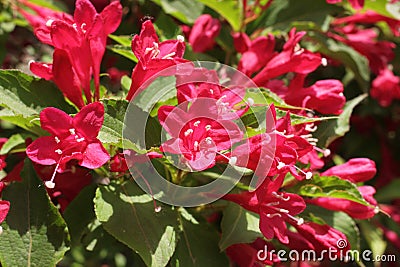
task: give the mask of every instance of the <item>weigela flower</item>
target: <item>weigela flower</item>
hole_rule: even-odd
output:
[[[292,221],[296,224],[302,224],[304,219],[298,219],[293,216],[302,212],[306,207],[304,200],[301,196],[291,193],[280,192],[278,191],[282,184],[284,175],[280,175],[273,181],[266,179],[255,191],[251,192],[247,191],[239,194],[227,194],[222,198],[236,203],[248,210],[260,214],[260,230],[267,239],[271,239],[275,237],[282,243],[287,244],[289,241],[286,231],[286,222]]]
[[[40,113],[41,127],[52,135],[40,137],[28,146],[26,152],[28,157],[34,162],[43,165],[52,165],[56,164],[56,171],[61,172],[67,170],[67,163],[72,160],[76,160],[78,165],[91,169],[99,168],[110,159],[109,154],[97,138],[97,136],[102,126],[104,117],[104,108],[101,103],[96,102],[86,106],[73,118],[61,110],[52,107],[46,108]],[[52,180],[47,183],[50,187],[54,187],[53,181],[55,174],[54,174]]]
[[[218,106],[218,111],[220,119],[237,119],[249,110],[249,105],[243,101],[246,92],[243,86],[236,86],[233,88],[226,88],[219,84],[219,79],[216,71],[210,70],[203,68],[193,68],[195,69],[184,71],[187,73],[176,75],[176,83],[178,104],[182,104],[187,101],[192,102],[199,98],[206,98],[215,99]]]
[[[49,80],[52,79],[57,84],[64,95],[80,108],[84,106],[84,102],[81,91],[83,90],[88,103],[93,102],[90,84],[90,78],[94,75],[95,89],[94,99],[96,102],[99,98],[99,92],[100,64],[105,51],[107,35],[116,30],[120,23],[122,15],[122,7],[119,2],[113,2],[109,5],[99,14],[89,0],[77,0],[73,19],[69,16],[54,15],[50,14],[44,24],[40,24],[36,23],[32,25],[39,40],[54,47],[53,64],[49,64],[36,62],[31,62],[30,67],[31,71],[38,76]],[[44,15],[40,14],[41,6],[34,9],[38,15],[42,20]]]
[[[349,2],[353,8],[358,10],[363,8],[364,4],[364,1],[366,0],[349,0]],[[332,4],[339,3],[343,1],[341,0],[326,0],[327,3]]]
[[[346,235],[341,232],[330,226],[325,224],[323,225],[312,222],[307,222],[302,224],[298,224],[292,223],[292,224],[296,229],[298,233],[308,240],[313,246],[316,252],[320,253],[324,250],[328,250],[331,249],[332,253],[337,252],[333,255],[346,255],[346,253],[350,248]]]
[[[272,265],[275,263],[280,262],[277,256],[273,253],[271,253],[271,250],[275,250],[273,244],[264,240],[258,237],[255,241],[249,244],[243,243],[235,244],[230,246],[226,249],[226,253],[230,259],[234,262],[240,267],[252,267],[268,265]]]
[[[180,107],[168,106],[160,106],[158,113],[158,117],[161,124],[166,130],[172,138],[165,142],[161,146],[161,151],[176,154],[181,154],[190,167],[195,170],[202,170],[214,166],[216,154],[221,154],[220,151],[229,149],[234,143],[239,142],[242,138],[243,134],[237,125],[233,121],[219,119],[218,114],[218,105],[214,99],[204,98],[199,98],[193,102],[187,112]]]
[[[393,49],[395,48],[395,44],[391,42],[387,41],[377,41],[378,33],[373,29],[364,29],[359,27],[354,24],[350,24],[343,27],[335,26],[335,30],[345,36],[343,37],[340,35],[330,33],[327,35],[352,47],[361,54],[367,58],[369,62],[369,66],[374,73],[378,74],[382,70],[386,68],[388,63],[394,58],[394,54]]]
[[[309,108],[324,114],[340,114],[346,101],[343,91],[344,90],[343,85],[339,80],[330,79],[326,80],[320,80],[309,87],[304,88],[305,75],[296,75],[296,77],[291,81],[287,91],[281,96],[285,101],[287,103],[296,106]]]
[[[332,167],[320,174],[323,176],[336,176],[342,179],[347,180],[354,183],[363,182],[367,181],[374,177],[376,173],[376,169],[375,162],[367,158],[354,158],[347,161],[346,163]]]
[[[189,36],[189,40],[188,40],[191,45],[194,52],[204,52],[208,50],[212,49],[215,44],[215,39],[218,35],[221,29],[221,25],[218,19],[212,17],[208,14],[203,14],[197,18],[192,28]]]
[[[238,66],[238,70],[244,73],[249,76],[258,71],[267,64],[270,59],[277,54],[274,50],[275,46],[275,39],[273,35],[263,36],[258,37],[252,41],[245,33],[235,33],[233,36],[234,40],[234,44],[236,51],[242,54]]]
[[[0,200],[0,224],[4,221],[9,211],[10,207],[10,202],[5,200]],[[0,194],[5,186],[3,182],[0,182]],[[0,225],[0,235],[2,232],[2,228]]]
[[[340,18],[336,18],[332,23],[334,25],[339,25],[341,24],[346,25],[354,23],[373,24],[379,22],[386,22],[392,31],[395,36],[400,36],[400,32],[399,28],[400,24],[400,20],[382,15],[372,10],[368,10],[364,13],[357,13],[353,15]]]
[[[178,36],[177,40],[167,40],[160,43],[152,22],[148,20],[142,24],[142,26],[140,34],[134,36],[131,44],[132,50],[138,60],[138,63],[133,70],[132,75],[132,83],[126,100],[131,100],[132,98],[143,83],[155,74],[166,68],[170,67],[179,63],[188,62],[182,58],[185,50],[185,45],[183,36]]]
[[[313,150],[313,146],[303,137],[293,134],[290,121],[290,114],[276,121],[276,113],[274,105],[270,105],[270,110],[275,118],[269,118],[267,111],[267,118],[275,120],[275,126],[271,129],[266,129],[266,132],[256,135],[245,140],[245,143],[241,144],[234,149],[229,155],[233,157],[237,158],[237,165],[248,168],[254,171],[257,176],[262,177],[291,172],[297,179],[302,180],[305,178],[311,178],[312,173],[308,172],[306,173],[300,169],[295,165],[299,158]]]
[[[366,201],[372,205],[368,206],[353,201],[345,199],[332,198],[326,197],[322,197],[308,200],[307,202],[313,204],[317,205],[329,210],[338,211],[342,211],[346,213],[350,216],[356,219],[368,219],[373,217],[379,210],[377,206],[377,201],[373,198],[373,194],[377,191],[371,186],[361,186],[357,188],[361,194]]]
[[[272,57],[265,66],[253,79],[256,84],[260,86],[265,86],[269,80],[276,77],[286,73],[292,72],[302,74],[308,74],[315,70],[319,66],[321,65],[321,58],[320,54],[311,52],[302,48],[299,48],[298,44],[301,39],[306,33],[304,31],[296,33],[296,29],[294,27],[289,33],[289,38],[283,47],[283,51]]]
[[[396,99],[400,99],[400,77],[394,75],[394,73],[389,69],[385,67],[372,82],[372,87],[370,92],[371,96],[377,100],[380,105],[384,107],[388,107],[392,102],[392,101]]]

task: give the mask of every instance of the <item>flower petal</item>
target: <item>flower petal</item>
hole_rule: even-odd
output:
[[[85,153],[84,151],[83,159],[80,161],[79,165],[91,169],[95,169],[100,167],[106,163],[110,158],[110,157],[107,151],[103,146],[100,141],[95,142],[91,143],[87,146]]]
[[[84,135],[87,139],[95,139],[97,136],[102,126],[104,118],[104,106],[100,102],[96,102],[83,107],[82,109],[73,119],[73,125],[76,130]]]
[[[45,136],[37,139],[27,147],[26,152],[27,156],[33,161],[39,164],[44,165],[52,165],[57,163],[60,159],[61,155],[60,155],[55,152],[57,149],[57,144],[53,136]]]

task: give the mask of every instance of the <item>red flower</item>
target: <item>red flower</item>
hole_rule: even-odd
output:
[[[223,198],[236,203],[248,210],[260,214],[260,230],[267,239],[271,239],[275,237],[282,243],[287,244],[289,241],[286,231],[286,221],[291,221],[300,224],[304,221],[293,216],[302,212],[306,207],[305,203],[302,197],[293,193],[278,192],[278,191],[282,184],[284,175],[281,175],[273,181],[268,179],[264,181],[264,183],[253,192],[245,192],[238,194],[229,194],[224,196]]]
[[[374,177],[376,173],[376,169],[375,162],[367,158],[353,158],[343,164],[332,167],[321,174],[323,176],[337,176],[342,179],[347,180],[354,183],[363,182],[367,181]]]
[[[237,33],[233,35],[235,48],[238,52],[242,54],[241,58],[238,65],[238,70],[243,72],[249,76],[256,72],[266,65],[271,58],[277,54],[274,52],[275,44],[275,38],[271,33],[267,36],[261,36],[251,41],[249,37],[244,33]]]
[[[302,48],[298,49],[298,44],[301,39],[306,33],[304,31],[296,33],[296,29],[294,27],[289,33],[289,38],[283,47],[283,51],[271,58],[266,65],[253,79],[256,84],[260,86],[264,86],[270,79],[281,75],[290,72],[298,73],[303,74],[307,74],[315,70],[319,66],[321,65],[321,56],[317,53],[313,53],[309,51]]]
[[[196,170],[203,170],[212,166],[215,164],[215,158],[216,154],[221,154],[220,151],[228,149],[235,143],[242,139],[243,134],[234,122],[227,120],[222,120],[218,118],[218,105],[214,99],[200,98],[194,101],[187,112],[178,107],[170,106],[161,106],[158,112],[158,115],[161,125],[165,128],[172,138],[161,145],[161,151],[183,155],[190,167]]]
[[[400,99],[400,77],[394,75],[392,71],[385,67],[379,74],[372,82],[372,87],[370,93],[373,98],[377,99],[379,104],[384,107],[388,107],[394,99]]]
[[[245,113],[246,113],[249,108],[248,104],[240,105],[246,93],[244,87],[238,86],[234,88],[226,88],[220,85],[218,75],[215,70],[209,70],[202,68],[195,68],[191,71],[187,71],[185,74],[176,75],[176,83],[178,103],[182,104],[187,101],[192,102],[199,98],[206,98],[215,99],[218,106],[218,113],[220,118],[228,120],[233,119],[237,119]]]
[[[208,50],[212,49],[215,43],[214,39],[217,37],[220,31],[221,27],[220,23],[217,19],[213,18],[208,14],[203,14],[197,18],[191,30],[189,37],[189,42],[192,46],[193,52],[204,52]]]
[[[356,219],[368,219],[373,217],[378,212],[377,201],[373,198],[373,194],[377,191],[371,186],[359,186],[358,189],[366,201],[372,205],[370,206],[366,206],[362,204],[348,200],[344,199],[331,198],[327,197],[322,197],[308,200],[307,202],[313,204],[317,205],[329,210],[338,211],[342,211],[346,213],[352,217]]]
[[[331,249],[332,253],[336,252],[335,255],[341,255],[346,256],[346,253],[350,248],[346,235],[328,225],[322,225],[312,222],[308,222],[301,224],[292,224],[296,229],[298,233],[308,240],[315,248],[316,252],[320,252],[324,250],[328,250]]]
[[[340,114],[344,105],[346,100],[343,94],[343,84],[338,80],[328,79],[330,80],[321,80],[309,87],[305,88],[303,87],[304,83],[305,75],[296,75],[296,77],[292,80],[286,93],[282,96],[286,103],[297,106],[304,107],[315,110],[323,114]]]
[[[371,10],[368,10],[364,13],[359,13],[349,16],[341,18],[336,18],[332,23],[332,24],[337,25],[342,24],[347,25],[351,23],[356,23],[373,24],[381,21],[386,22],[392,31],[395,36],[400,36],[400,32],[399,28],[400,24],[400,20],[399,20],[382,15]]]
[[[41,24],[36,23],[34,24],[36,36],[43,42],[48,44],[54,46],[55,50],[53,60],[53,64],[49,64],[34,62],[30,64],[31,71],[40,77],[47,79],[52,79],[57,84],[64,95],[80,108],[85,104],[81,92],[83,88],[88,103],[92,103],[92,95],[90,85],[90,80],[92,75],[94,76],[95,86],[95,92],[94,99],[96,102],[99,98],[99,84],[100,65],[105,50],[107,35],[114,32],[119,25],[122,15],[122,8],[119,2],[114,2],[108,5],[99,15],[89,0],[77,0],[73,20],[68,16],[55,15],[48,17],[46,22]],[[40,18],[43,20],[42,7],[33,7]],[[35,6],[30,3],[30,7]]]
[[[357,9],[362,9],[364,5],[364,0],[349,0],[350,3],[353,8],[359,10]],[[332,4],[339,3],[343,1],[341,0],[326,0],[327,3]]]
[[[133,70],[132,75],[132,84],[127,96],[127,100],[131,100],[132,98],[143,83],[158,72],[162,70],[182,62],[186,62],[187,61],[182,59],[185,49],[184,41],[182,36],[178,36],[178,40],[167,40],[160,43],[152,22],[149,19],[142,24],[142,28],[140,34],[134,36],[131,44],[132,50],[138,60],[138,63]]]
[[[65,171],[67,163],[71,160],[77,160],[79,165],[90,169],[94,169],[100,167],[110,159],[109,155],[97,137],[103,122],[104,114],[104,108],[101,103],[96,102],[86,106],[73,118],[61,110],[51,107],[44,109],[40,114],[41,127],[49,132],[51,136],[40,137],[27,147],[26,153],[31,160],[42,165],[50,165],[57,164],[56,171],[61,172]],[[48,183],[49,187],[54,186],[54,184]]]
[[[10,208],[10,201],[0,200],[0,224],[4,221],[7,215]],[[4,187],[5,186],[3,182],[0,182],[0,195]],[[2,232],[2,228],[0,225],[0,235]]]

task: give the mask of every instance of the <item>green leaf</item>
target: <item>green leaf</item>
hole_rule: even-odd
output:
[[[370,205],[362,196],[358,190],[356,185],[346,180],[341,179],[335,176],[320,176],[317,174],[315,174],[312,179],[303,181],[297,184],[291,191],[295,192],[300,195],[310,197],[324,197],[344,199],[368,206]]]
[[[28,137],[33,137],[25,134],[14,134],[9,138],[5,144],[1,147],[0,151],[0,155],[4,155],[7,154],[15,148],[25,144],[25,139]]]
[[[179,208],[179,213],[187,213],[189,216],[182,214],[179,215],[179,222],[181,230],[180,237],[176,250],[171,260],[171,265],[176,267],[181,266],[191,266],[195,267],[197,266],[201,267],[206,266],[229,266],[228,261],[225,254],[220,252],[218,245],[219,237],[218,232],[214,229],[213,229],[205,223],[198,224],[190,214],[182,208]]]
[[[370,70],[368,60],[362,55],[352,48],[342,43],[335,41],[331,39],[327,39],[318,35],[314,35],[318,40],[319,44],[321,45],[318,49],[318,51],[325,55],[329,57],[337,60],[343,63],[346,67],[346,68],[352,72],[356,80],[360,86],[364,91],[368,88],[369,84],[370,76]]]
[[[374,197],[379,203],[391,201],[395,199],[396,199],[400,198],[400,189],[399,191],[400,185],[400,179],[394,179],[394,180],[384,187],[379,189],[374,196]]]
[[[174,17],[182,22],[186,24],[193,24],[196,19],[201,15],[204,7],[199,1],[187,0],[152,0],[153,2],[162,7],[165,13],[170,15]]]
[[[35,133],[39,133],[44,132],[38,129],[38,124],[31,121],[39,116],[40,111],[47,107],[54,107],[62,110],[68,113],[76,113],[76,109],[74,107],[67,103],[63,95],[53,83],[40,79],[35,78],[16,70],[0,70],[0,106],[6,109],[0,112],[0,119],[6,120]]]
[[[341,9],[334,5],[327,4],[326,1],[302,0],[304,1],[292,0],[282,0],[278,1],[274,1],[271,5],[266,11],[264,16],[260,19],[265,22],[264,26],[271,26],[275,29],[284,30],[288,30],[293,27],[293,23],[304,22],[311,22],[317,25],[323,25],[323,24],[328,14],[334,14]]]
[[[99,140],[103,143],[113,145],[122,148],[132,149],[137,150],[137,147],[128,140],[123,139],[122,132],[124,125],[124,121],[125,115],[129,102],[125,100],[105,99],[102,101],[105,108],[105,112],[103,125],[100,131],[98,136]]]
[[[349,124],[351,115],[353,111],[353,109],[367,97],[367,94],[362,94],[346,103],[343,109],[343,111],[336,120],[332,120],[326,121],[320,124],[319,125],[315,135],[319,140],[318,144],[322,147],[327,147],[335,140],[339,137],[344,136],[348,132],[350,128]]]
[[[0,236],[0,261],[3,266],[55,266],[62,258],[67,248],[69,240],[66,224],[56,207],[52,203],[47,195],[46,190],[42,182],[37,176],[30,161],[27,158],[24,165],[25,167],[21,174],[23,181],[14,183],[8,186],[3,192],[3,199],[10,201],[11,205],[5,222],[2,223],[3,232]]]
[[[382,229],[378,227],[371,222],[370,221],[362,220],[363,221],[359,221],[359,226],[361,230],[361,232],[367,243],[372,252],[373,256],[369,255],[368,256],[372,258],[377,256],[384,255],[385,251],[386,251],[387,243],[384,239],[383,233]]]
[[[175,250],[177,240],[177,236],[178,223],[176,211],[167,206],[161,206],[161,211],[157,213],[155,211],[151,197],[143,192],[134,182],[130,181],[120,184],[114,181],[106,186],[101,186],[97,189],[95,201],[95,211],[97,217],[107,231],[117,239],[138,253],[148,266],[166,266]]]
[[[249,243],[253,242],[257,238],[263,236],[259,228],[259,219],[258,215],[244,209],[240,206],[236,204],[229,203],[225,210],[224,209],[221,225],[222,236],[219,245],[221,250],[224,250],[231,245],[239,243]]]
[[[343,212],[336,212],[330,211],[318,206],[311,205],[307,205],[306,209],[301,216],[308,213],[311,220],[317,223],[323,222],[323,223],[327,224],[344,233],[348,239],[350,246],[352,250],[360,250],[360,232],[354,220],[350,216]]]
[[[90,232],[89,226],[96,218],[94,208],[93,200],[95,196],[95,193],[97,186],[93,184],[82,189],[76,198],[68,205],[63,214],[63,216],[68,225],[69,232],[71,237],[71,244],[79,244],[84,234]]]
[[[399,8],[400,8],[399,3],[390,4],[389,1],[385,0],[366,0],[364,4],[363,12],[367,11],[368,10],[372,10],[382,15],[393,18],[398,20],[400,19]]]
[[[130,49],[131,45],[132,37],[129,35],[123,35],[119,36],[110,34],[108,37],[116,42],[121,45],[125,47],[129,47]]]
[[[197,0],[212,9],[218,13],[228,21],[228,22],[232,27],[234,31],[238,31],[242,28],[243,18],[243,8],[242,1],[236,0],[217,0],[219,1],[211,0]]]
[[[138,62],[138,60],[134,54],[133,53],[130,47],[126,47],[121,45],[110,45],[106,47],[115,53],[116,53],[134,62]]]

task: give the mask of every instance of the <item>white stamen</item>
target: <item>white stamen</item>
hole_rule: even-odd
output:
[[[193,133],[193,129],[190,128],[188,129],[184,132],[184,136],[186,137],[191,134]]]
[[[47,28],[48,27],[52,27],[51,26],[54,21],[55,20],[49,19],[46,23]]]
[[[83,141],[86,139],[83,137],[81,138],[76,138],[76,140],[78,143]],[[77,137],[77,136],[76,135],[76,137]]]
[[[313,124],[306,124],[305,129],[306,131],[311,132],[315,132],[317,130],[317,126],[316,126]]]
[[[214,94],[214,90],[213,89],[209,89],[210,93],[213,95]]]
[[[156,206],[158,207],[155,207],[154,211],[157,213],[161,211],[161,207],[160,206]]]
[[[30,60],[28,63],[29,68],[31,64],[36,62],[34,60]]]
[[[177,54],[174,52],[172,52],[162,57],[162,59],[173,59],[171,58]]]
[[[75,135],[76,133],[74,128],[70,128],[72,129],[69,129],[69,131],[71,135]]]
[[[237,162],[237,157],[233,156],[235,157],[231,157],[229,160],[229,164],[231,165],[235,165]]]
[[[205,127],[206,131],[209,131],[211,129],[211,125],[206,125]]]
[[[60,143],[60,139],[56,136],[54,138],[57,144]]]
[[[0,236],[3,232],[3,229],[0,225]]]
[[[280,200],[286,201],[290,200],[290,196],[287,196],[286,198],[282,195],[284,194],[279,194],[276,192],[272,192],[272,195],[276,197],[277,198],[282,199]]]
[[[84,28],[86,27],[86,23],[82,23],[81,25],[81,29],[83,33],[86,33],[86,30]]]
[[[377,205],[374,209],[374,213],[376,214],[379,213],[380,210],[378,206]]]
[[[63,153],[61,149],[59,149],[55,150],[56,153],[60,155]]]
[[[286,166],[286,164],[282,162],[279,162],[277,168],[279,170]]]
[[[197,150],[199,145],[198,141],[195,141],[194,144],[194,149]]]
[[[193,123],[195,124],[193,124],[196,128],[200,123],[200,121],[199,120]]]
[[[214,142],[213,141],[211,137],[207,137],[205,140],[208,145],[210,145]]]
[[[184,42],[185,40],[184,36],[180,35],[177,35],[177,40],[180,42]]]
[[[300,48],[300,49],[294,52],[294,55],[300,55],[304,52],[304,48]]]
[[[77,30],[77,24],[75,23],[72,25],[75,30]]]
[[[249,106],[253,106],[255,102],[254,101],[252,98],[248,98],[247,101],[247,102]]]
[[[288,210],[284,209],[279,209],[279,213],[280,212],[288,214],[290,212]]]
[[[328,63],[327,59],[323,57],[322,59],[321,57],[321,62],[322,66],[326,67],[328,64]]]
[[[52,189],[55,187],[55,183],[52,181],[46,181],[45,184],[46,187]]]
[[[306,172],[306,179],[308,180],[312,179],[313,176],[312,172]]]
[[[297,225],[302,225],[304,223],[304,219],[303,218],[299,218],[298,220],[297,218]]]

